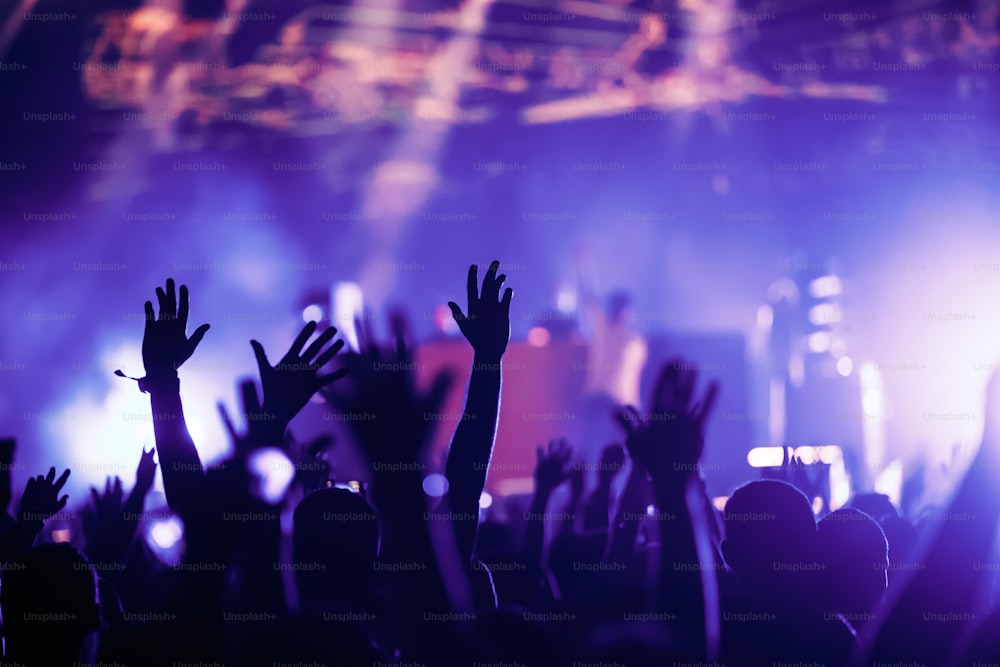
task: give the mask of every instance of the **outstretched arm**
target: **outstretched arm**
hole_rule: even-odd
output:
[[[450,511],[460,519],[454,522],[458,549],[463,562],[471,563],[478,523],[479,500],[485,484],[495,438],[499,411],[501,384],[501,362],[510,337],[509,312],[513,291],[508,287],[500,300],[500,290],[507,276],[497,274],[500,264],[495,260],[489,267],[480,292],[477,279],[477,266],[471,265],[468,275],[468,313],[464,315],[457,304],[450,302],[449,306],[459,327],[474,349],[474,360],[464,412],[455,432],[448,455],[446,474],[449,485],[448,499]]]
[[[714,567],[715,557],[711,540],[710,518],[706,511],[704,485],[698,468],[704,445],[704,424],[714,405],[718,390],[717,385],[711,383],[702,401],[694,401],[696,374],[675,361],[671,361],[663,366],[655,388],[649,415],[641,415],[633,408],[627,408],[619,414],[619,420],[627,435],[626,445],[635,464],[642,466],[650,475],[660,524],[661,539],[659,583],[660,607],[676,612],[681,623],[691,628],[704,640],[708,654],[714,655],[718,642],[719,622],[718,593]]]
[[[160,311],[157,319],[151,302],[145,302],[145,329],[142,347],[142,352],[146,375],[140,382],[140,388],[150,394],[156,446],[162,466],[164,489],[169,507],[182,516],[195,507],[196,488],[204,473],[198,453],[186,425],[180,394],[179,367],[191,356],[209,328],[208,323],[198,327],[189,339],[186,334],[189,305],[187,286],[180,286],[180,301],[178,305],[173,279],[167,279],[166,290],[158,287],[156,291]]]

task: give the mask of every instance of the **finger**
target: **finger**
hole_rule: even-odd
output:
[[[499,287],[497,284],[497,275],[500,265],[499,261],[494,260],[489,266],[485,277],[482,284],[481,300],[495,301],[499,293]]]
[[[55,468],[51,467],[48,473],[44,479],[45,482],[51,484],[55,478]]]
[[[684,364],[679,372],[677,385],[675,390],[675,394],[677,401],[676,407],[680,409],[686,409],[689,405],[694,392],[694,386],[697,380],[697,371],[692,368],[687,368],[687,364]]]
[[[260,412],[260,404],[256,386],[253,381],[245,381],[241,383],[241,390],[244,412],[249,422],[249,415]]]
[[[506,288],[501,303],[503,307],[505,313],[509,315],[509,311],[512,299],[513,293],[512,288]]]
[[[695,419],[700,423],[704,423],[707,417],[711,414],[717,399],[719,391],[719,384],[716,382],[711,382],[701,403],[694,415]]]
[[[267,358],[266,353],[262,345],[257,340],[251,340],[250,343],[253,350],[258,367],[259,375],[263,378],[266,372],[270,370],[271,366]]]
[[[206,323],[197,328],[191,336],[188,341],[187,347],[188,351],[188,356],[190,356],[203,339],[206,333],[210,329],[210,325]]]
[[[116,495],[122,495],[122,481],[120,477],[116,476],[115,478],[114,491]]]
[[[161,287],[156,287],[156,293],[158,301],[159,311],[159,320],[161,321],[166,318],[167,310],[167,295]]]
[[[56,512],[57,512],[65,508],[68,500],[68,495],[62,495],[64,496],[60,499],[55,508]]]
[[[669,398],[672,394],[674,385],[676,381],[676,375],[675,366],[679,365],[679,360],[675,359],[671,359],[662,365],[655,384],[650,409],[655,412],[661,411],[668,405]]]
[[[219,414],[224,426],[230,437],[231,441],[235,443],[238,439],[237,432],[230,416],[226,408],[222,402],[217,403],[217,407]]]
[[[179,292],[179,305],[177,314],[177,318],[182,328],[186,330],[186,325],[189,312],[189,293],[186,285],[181,285]]]
[[[177,314],[177,303],[175,285],[173,278],[168,278],[166,284],[166,293],[168,313],[171,318],[176,318]]]
[[[491,304],[498,300],[501,287],[507,278],[506,274],[501,274],[492,281],[487,282],[485,280],[483,289],[484,293],[484,299],[488,299]]]
[[[145,317],[145,328],[146,334],[147,336],[152,322],[156,321],[155,311],[154,310],[151,301],[146,301],[144,305]]]
[[[320,388],[324,387],[347,376],[349,372],[347,368],[343,368],[328,375],[317,378]]]
[[[323,348],[331,341],[336,334],[336,329],[332,327],[325,329],[321,334],[302,354],[302,361],[308,362],[318,355]]]
[[[452,302],[448,302],[448,305],[451,311],[453,318],[460,327],[464,322],[467,318],[460,308],[456,303]]]
[[[92,486],[90,490],[94,507],[96,508],[100,506],[101,498],[100,494],[96,488]]]
[[[472,264],[469,270],[467,280],[467,306],[471,314],[479,299],[478,280],[478,269],[476,264]]]
[[[339,339],[321,355],[315,362],[317,368],[321,368],[331,361],[345,346],[345,342],[341,339]]]
[[[316,321],[309,321],[303,328],[287,352],[284,359],[289,360],[295,357],[298,357],[305,344],[315,331],[318,325]]]

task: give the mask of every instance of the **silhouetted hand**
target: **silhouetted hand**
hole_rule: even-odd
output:
[[[468,313],[464,314],[458,305],[452,301],[448,304],[455,320],[463,334],[481,359],[498,362],[505,351],[510,338],[510,328],[509,313],[513,291],[510,287],[504,291],[503,298],[499,298],[499,292],[506,278],[504,274],[496,275],[500,265],[499,261],[494,261],[489,268],[480,292],[477,279],[477,267],[474,263],[469,269],[467,286],[468,296]]]
[[[92,503],[84,510],[84,523],[96,526],[96,522],[106,523],[113,523],[121,520],[120,512],[123,506],[124,493],[120,477],[116,476],[112,482],[112,477],[107,477],[103,493],[99,492],[95,486],[90,489]]]
[[[53,466],[46,476],[38,475],[37,477],[29,478],[20,502],[20,512],[19,519],[26,521],[44,521],[65,507],[68,499],[68,495],[58,496],[70,474],[70,470],[66,469],[58,479],[55,478],[56,470]]]
[[[138,491],[144,496],[153,486],[157,466],[154,457],[156,451],[154,446],[148,451],[143,450],[136,472],[136,481],[134,493]]]
[[[255,447],[270,446],[280,447],[284,444],[287,422],[280,421],[276,414],[263,409],[257,390],[257,383],[252,380],[244,380],[240,385],[242,412],[246,421],[246,430],[242,433],[237,430],[226,408],[221,402],[217,404],[221,419],[234,444],[237,457],[246,457]]]
[[[303,348],[317,328],[317,322],[309,322],[303,328],[287,352],[275,367],[270,364],[262,345],[256,339],[251,341],[259,370],[264,398],[261,408],[266,414],[275,416],[279,424],[286,426],[301,410],[316,392],[346,375],[348,371],[344,368],[321,377],[318,373],[344,346],[343,340],[339,340],[327,349],[323,349],[338,332],[334,327],[327,328],[303,353]]]
[[[641,415],[632,405],[620,410],[616,416],[627,436],[626,446],[634,461],[645,468],[653,478],[679,473],[695,472],[704,448],[704,424],[714,405],[718,392],[718,383],[711,383],[701,401],[693,401],[694,387],[698,374],[679,360],[670,360],[662,367],[654,392],[651,412]]]
[[[157,319],[151,302],[145,302],[145,329],[142,346],[142,356],[147,376],[155,371],[171,370],[175,371],[191,356],[209,328],[209,324],[202,324],[188,339],[186,331],[189,309],[189,299],[187,287],[182,285],[180,289],[180,302],[178,306],[173,279],[168,278],[165,291],[157,286],[156,291],[160,313]]]
[[[350,388],[344,392],[329,386],[322,394],[334,409],[346,416],[345,422],[352,430],[370,459],[375,463],[405,464],[418,462],[437,425],[436,421],[427,417],[439,411],[453,381],[449,374],[442,372],[434,379],[429,390],[423,393],[416,388],[417,366],[397,331],[395,352],[381,349],[375,341],[370,327],[356,322],[360,353],[347,355],[344,359],[348,372]]]
[[[572,454],[572,448],[565,439],[554,439],[549,442],[547,451],[542,447],[537,447],[536,452],[537,461],[534,473],[536,494],[543,495],[550,495],[555,488],[570,477],[567,465]]]

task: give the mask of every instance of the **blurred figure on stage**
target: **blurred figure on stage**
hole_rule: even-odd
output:
[[[648,357],[648,348],[645,336],[633,326],[635,316],[631,308],[631,297],[625,290],[614,290],[602,301],[597,295],[581,264],[580,289],[583,319],[582,328],[587,340],[587,354],[582,405],[583,433],[578,452],[587,471],[597,473],[602,449],[620,438],[620,432],[610,417],[616,407],[626,405],[642,407],[639,392],[641,376]],[[596,484],[597,474],[587,474],[587,488]]]

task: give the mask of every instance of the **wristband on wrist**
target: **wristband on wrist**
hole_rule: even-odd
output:
[[[136,378],[126,375],[120,370],[115,371],[116,376],[136,381],[140,390],[144,393],[148,393],[159,390],[168,391],[179,391],[179,378],[176,369],[164,368],[154,370],[142,378]]]

